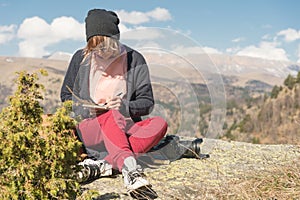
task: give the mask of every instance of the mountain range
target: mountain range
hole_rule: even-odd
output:
[[[214,54],[186,55],[184,56],[169,52],[164,52],[142,51],[142,53],[145,57],[150,69],[152,81],[159,85],[162,85],[170,91],[176,93],[180,84],[184,83],[185,85],[190,86],[195,83],[207,85],[211,82],[225,86],[225,91],[229,86],[240,87],[246,87],[254,89],[265,90],[269,92],[274,85],[282,85],[284,80],[288,74],[296,75],[300,67],[297,63],[284,62],[241,56],[234,56]],[[32,72],[40,68],[46,69],[49,74],[47,77],[41,77],[41,81],[45,86],[46,90],[45,97],[45,106],[46,112],[53,112],[53,109],[59,104],[60,100],[59,94],[64,75],[67,69],[71,56],[69,53],[57,52],[44,58],[36,58],[14,57],[0,56],[0,68],[1,72],[0,83],[0,109],[6,104],[6,98],[14,92],[14,84],[13,79],[16,77],[15,72],[22,70]],[[180,90],[186,90],[184,85]],[[172,87],[167,84],[173,83]]]

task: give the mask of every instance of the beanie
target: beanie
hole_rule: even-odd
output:
[[[108,11],[104,9],[93,9],[88,11],[88,15],[85,19],[86,33],[86,41],[88,41],[90,37],[98,35],[101,35],[115,38],[115,39],[119,40],[120,36],[119,34],[120,34],[118,26],[119,23],[119,19],[116,13],[112,11]]]

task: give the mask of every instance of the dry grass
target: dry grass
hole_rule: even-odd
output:
[[[230,199],[235,197],[245,199],[300,199],[300,165],[299,161],[295,161],[289,165],[281,166],[275,166],[271,168],[266,172],[258,174],[256,173],[246,176],[239,180],[230,182],[228,183],[229,189],[225,197],[223,194],[222,194],[225,199],[229,197]]]
[[[176,199],[189,199],[189,197],[196,199],[220,199],[224,200],[239,199],[268,199],[272,200],[279,199],[300,199],[300,165],[299,161],[294,161],[291,165],[275,166],[262,173],[250,173],[238,179],[229,180],[218,185],[219,186],[203,185],[193,185],[189,187],[182,188],[181,191],[176,194]]]

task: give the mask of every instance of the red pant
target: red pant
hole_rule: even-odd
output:
[[[147,152],[163,138],[167,130],[167,123],[162,117],[152,117],[136,123],[128,123],[120,112],[116,110],[111,110],[95,118],[86,119],[79,124],[78,127],[81,133],[81,138],[85,146],[86,147],[96,149],[105,147],[109,155],[105,157],[105,160],[121,171],[124,161],[124,159],[135,154]]]

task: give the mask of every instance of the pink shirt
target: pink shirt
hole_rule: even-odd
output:
[[[121,98],[126,94],[126,84],[127,62],[127,54],[124,46],[121,50],[121,54],[117,57],[106,60],[102,59],[96,52],[93,53],[91,62],[90,79],[90,93],[92,100],[96,103],[106,103],[107,99],[112,98],[116,96],[122,92]]]

